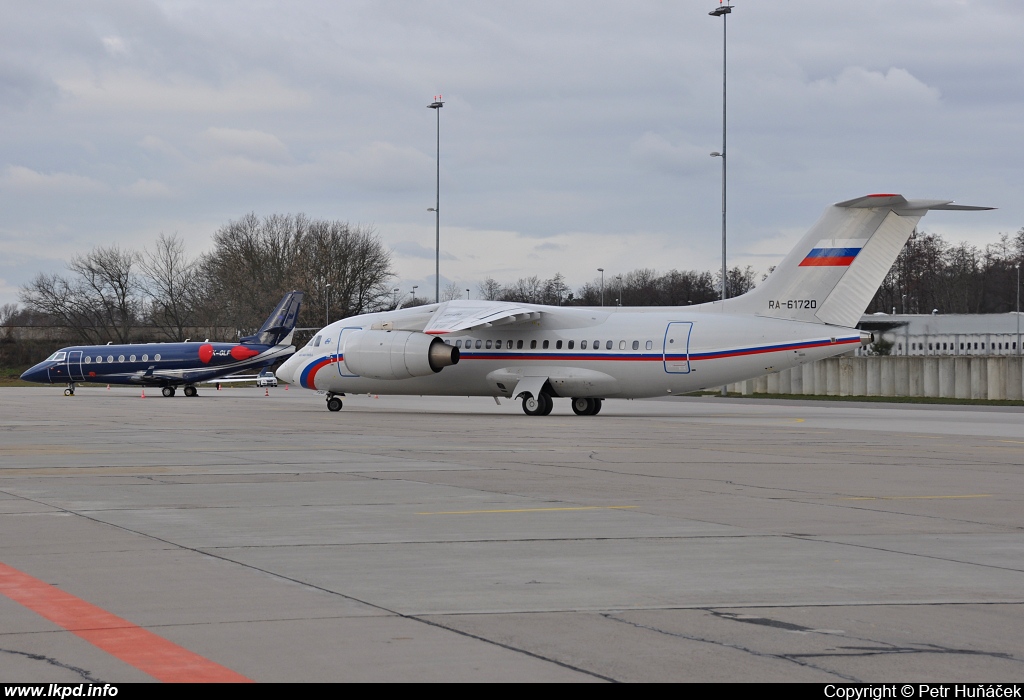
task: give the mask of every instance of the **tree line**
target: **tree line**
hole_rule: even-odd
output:
[[[335,318],[377,310],[390,302],[391,255],[372,228],[293,215],[276,215],[260,218],[251,213],[220,228],[214,235],[211,252],[190,258],[179,235],[160,235],[152,248],[139,251],[116,246],[98,247],[70,259],[66,273],[41,273],[19,291],[23,309],[8,304],[0,312],[4,326],[27,325],[60,326],[75,340],[84,344],[123,343],[142,340],[182,341],[200,329],[216,334],[215,329],[231,329],[233,337],[255,332],[286,292],[296,289],[306,292],[297,325],[322,327],[329,304]]]

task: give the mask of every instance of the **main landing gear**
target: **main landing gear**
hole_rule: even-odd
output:
[[[337,412],[342,409],[343,403],[341,399],[336,395],[332,393],[328,393],[327,398],[327,407],[329,411],[333,412]]]
[[[531,416],[545,416],[551,413],[553,406],[553,397],[546,393],[542,393],[537,397],[530,395],[524,396],[522,400],[522,406],[525,414]],[[588,416],[597,415],[601,410],[603,399],[597,398],[573,398],[570,402],[575,415]]]
[[[196,397],[198,394],[197,388],[192,385],[186,385],[183,390],[186,397]]]
[[[173,397],[175,394],[175,387],[171,386],[164,386],[161,391],[164,397]]]
[[[74,396],[75,391],[75,387],[74,383],[69,383],[67,388],[63,391],[65,396]]]
[[[572,409],[576,415],[587,416],[597,415],[601,409],[603,400],[599,398],[573,398],[571,401]]]

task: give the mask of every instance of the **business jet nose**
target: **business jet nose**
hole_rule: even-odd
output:
[[[40,363],[25,371],[20,377],[21,380],[36,383],[49,383],[48,368],[47,363]]]

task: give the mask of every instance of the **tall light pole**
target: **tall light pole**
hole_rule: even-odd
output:
[[[440,110],[444,104],[441,99],[442,95],[436,95],[434,101],[427,107],[436,111],[437,117],[437,144],[436,167],[436,196],[435,207],[427,210],[435,212],[435,246],[436,250],[435,257],[435,302],[439,303],[440,299],[439,290],[439,169],[440,147]]]
[[[325,326],[329,324],[330,296],[330,292],[331,284],[327,282],[325,286],[326,290],[325,314],[326,322]]]
[[[601,274],[601,306],[604,307],[604,268],[598,268],[598,270]]]
[[[397,297],[398,293],[400,290],[400,288],[393,288],[393,306],[397,308],[398,303],[397,301]]]
[[[617,277],[619,288],[618,306],[622,307],[623,297],[623,289],[622,276],[620,273]]]
[[[723,112],[722,135],[722,151],[710,154],[714,157],[720,157],[722,161],[722,263],[721,298],[723,302],[723,311],[727,293],[726,223],[727,201],[727,172],[726,153],[727,97],[726,87],[727,47],[726,36],[727,16],[732,10],[732,5],[721,5],[708,15],[717,17],[721,16],[723,20]],[[720,392],[723,397],[728,395],[728,387],[724,384]]]
[[[723,115],[722,138],[722,152],[713,152],[711,157],[720,157],[722,161],[722,269],[721,296],[723,303],[726,298],[727,286],[726,232],[727,192],[726,186],[727,180],[726,146],[727,140],[726,121],[727,111],[726,73],[727,61],[727,47],[726,38],[727,16],[732,10],[732,5],[721,5],[713,11],[708,14],[716,17],[721,16],[723,20]]]
[[[415,305],[416,297],[416,291],[418,287],[418,285],[413,285],[412,290],[412,304]]]
[[[1018,357],[1021,353],[1020,317],[1020,263],[1018,262],[1015,266],[1017,273],[1016,298],[1017,324],[1017,340],[1016,344]]]
[[[467,295],[466,299],[469,300],[470,298],[470,289],[468,288],[466,289]]]

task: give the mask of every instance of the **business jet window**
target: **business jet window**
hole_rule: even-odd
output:
[[[125,361],[125,357],[124,355],[120,355],[119,357],[118,355],[118,362],[123,362]]]
[[[542,345],[543,349],[548,349],[549,347],[549,340],[544,340]]]
[[[485,345],[486,349],[491,349],[492,347],[492,340],[487,340]]]
[[[521,339],[517,341],[516,348],[519,349],[523,349],[524,343],[525,342]]]
[[[98,363],[102,363],[103,359],[102,356],[97,356],[96,358],[96,362]]]
[[[64,352],[58,351],[51,356],[50,360],[55,361],[64,361],[66,357],[66,353]]]
[[[556,349],[562,349],[563,343],[563,341],[562,340],[558,340],[557,342],[556,340]]]
[[[161,356],[159,353],[154,355],[154,361],[159,361],[161,360]]]
[[[478,339],[478,340],[475,341],[475,347],[476,349],[480,349],[482,346],[482,341]]]
[[[588,345],[588,341],[584,340],[580,342],[580,348],[584,350],[587,349]]]
[[[131,362],[135,362],[136,361],[136,357],[135,355],[131,355],[129,358],[129,359]]]
[[[141,359],[144,362],[148,361],[148,354],[143,354]]]
[[[318,335],[314,338],[314,339],[313,343],[314,347],[319,347],[321,343],[321,340],[322,336]]]
[[[113,356],[107,356],[106,360],[108,363],[112,363],[114,360]]]
[[[652,350],[653,348],[653,343],[651,340],[647,340],[645,346],[647,350]]]
[[[574,348],[574,342],[573,340],[569,340],[567,346],[570,350]]]
[[[639,341],[635,340],[632,343],[632,349],[634,350],[638,350],[639,348]]]
[[[91,357],[87,356],[86,356],[84,360],[86,364],[90,364],[91,362]]]

